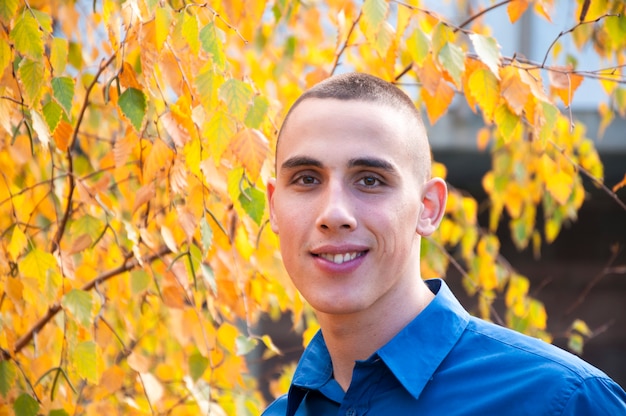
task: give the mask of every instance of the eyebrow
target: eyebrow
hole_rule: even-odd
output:
[[[396,175],[397,170],[392,163],[380,158],[370,157],[362,157],[348,160],[348,167],[352,168],[357,167],[362,167],[380,169]],[[284,161],[281,165],[281,169],[293,169],[303,167],[310,167],[323,168],[324,164],[320,160],[305,156],[295,156]]]
[[[381,169],[390,173],[396,173],[396,169],[393,164],[383,159],[379,158],[369,157],[364,158],[359,158],[351,159],[348,164],[349,167],[365,167],[370,168]]]

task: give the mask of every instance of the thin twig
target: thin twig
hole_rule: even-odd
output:
[[[507,4],[511,2],[513,0],[504,0],[499,3],[493,5],[482,10],[476,14],[470,17],[461,23],[458,27],[460,29],[464,28],[466,26],[473,21],[477,19],[483,15],[495,9]]]
[[[573,26],[569,29],[561,32],[559,34],[553,41],[548,48],[545,55],[540,68],[544,68],[549,54],[552,49],[559,39],[565,35],[572,32],[580,26],[587,24],[597,23],[599,21],[607,17],[619,17],[619,14],[614,14],[608,13],[601,16],[594,20],[580,22]]]
[[[332,68],[330,72],[330,75],[334,74],[335,71],[339,65],[340,56],[341,57],[345,51],[349,43],[350,38],[362,15],[362,11],[360,11],[358,16],[356,17],[351,26],[346,37],[345,41],[339,50],[335,53],[335,57]]]

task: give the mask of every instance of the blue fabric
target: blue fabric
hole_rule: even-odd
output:
[[[289,394],[279,398],[266,409],[263,416],[391,415],[626,415],[626,392],[602,372],[571,354],[544,342],[470,316],[462,307],[442,280],[435,279],[426,282],[436,297],[414,320],[368,360],[356,362],[350,387],[346,393],[332,377],[332,364],[321,331],[314,337],[303,354],[294,375]]]

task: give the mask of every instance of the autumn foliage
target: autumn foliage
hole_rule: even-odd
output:
[[[312,4],[288,0],[211,2],[138,0],[118,1],[2,0],[0,14],[0,414],[36,415],[167,414],[257,414],[265,405],[257,379],[247,370],[246,355],[259,343],[266,345],[266,356],[281,353],[267,335],[254,332],[260,314],[292,313],[296,329],[309,328],[302,337],[305,343],[316,324],[281,267],[277,239],[266,225],[265,182],[272,173],[276,131],[288,107],[305,88],[337,71],[359,69],[408,86],[430,123],[437,123],[457,96],[485,122],[477,137],[477,147],[492,154],[492,166],[481,182],[489,198],[489,223],[478,223],[478,201],[452,186],[445,219],[434,238],[424,242],[424,276],[444,276],[449,267],[460,268],[468,294],[478,296],[481,316],[492,319],[492,303],[498,295],[506,301],[505,325],[548,340],[544,305],[529,295],[529,281],[502,258],[497,232],[505,214],[516,246],[537,250],[556,239],[564,222],[574,220],[587,195],[581,179],[587,177],[613,197],[622,184],[603,184],[603,166],[589,134],[567,111],[580,84],[598,78],[608,100],[599,108],[604,129],[614,116],[626,117],[626,20],[621,0],[579,1],[570,29],[549,44],[544,62],[531,62],[520,56],[504,56],[481,16],[491,10],[466,7],[467,21],[458,23],[420,7],[419,1],[329,0]],[[590,73],[564,63],[560,38],[568,36],[578,48],[592,47],[606,65]],[[509,0],[488,7],[506,7],[511,24],[530,12],[550,21],[554,0]],[[579,346],[587,330],[582,321],[574,321],[572,347]],[[284,382],[272,381],[273,393],[284,392]],[[437,164],[435,173],[445,176],[445,166]]]

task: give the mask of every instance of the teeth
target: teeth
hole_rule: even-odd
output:
[[[323,258],[336,264],[341,264],[348,261],[353,260],[361,254],[358,252],[349,252],[351,253],[339,254],[320,254],[319,256]]]

